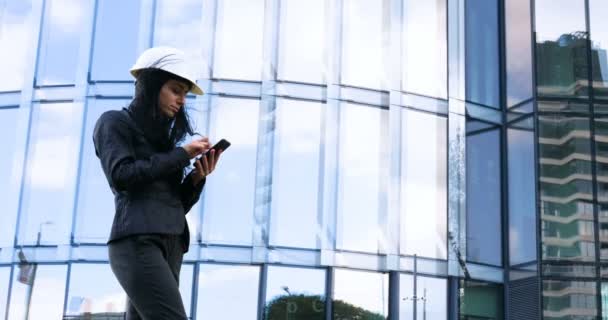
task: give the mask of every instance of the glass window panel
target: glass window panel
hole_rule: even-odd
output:
[[[498,18],[498,0],[468,0],[465,2],[466,10],[466,36],[466,100],[496,108],[500,108],[499,69],[499,50],[498,43],[499,39]]]
[[[325,83],[325,49],[325,14],[326,2],[322,0],[309,0],[305,2],[297,0],[281,1],[282,16],[279,30],[280,34],[278,72],[278,78],[282,80],[290,80],[313,83]]]
[[[447,259],[447,241],[446,237],[447,225],[447,120],[441,117],[405,109],[402,111],[401,168],[401,209],[403,221],[401,227],[401,243],[402,253],[440,259]]]
[[[404,42],[403,55],[404,66],[402,76],[403,90],[424,95],[447,99],[447,55],[446,0],[406,0],[404,3],[403,44]]]
[[[20,129],[20,123],[26,119],[23,115],[26,110],[22,109],[6,109],[0,111],[0,146],[2,146],[3,154],[0,158],[0,195],[2,195],[2,214],[0,214],[0,248],[5,247],[12,247],[14,243],[15,229],[17,217],[18,205],[22,174],[21,170],[17,170],[20,166],[18,162],[22,161],[21,157],[23,152],[25,139],[20,139],[17,137],[23,134]]]
[[[200,267],[198,293],[197,315],[209,319],[224,319],[257,320],[259,276],[259,267],[253,266],[237,266],[205,264],[201,264]]]
[[[70,243],[76,177],[80,150],[82,114],[82,108],[80,104],[65,103],[53,103],[51,104],[33,104],[30,130],[26,178],[21,207],[21,215],[19,235],[19,244],[65,244]]]
[[[342,72],[341,83],[350,85],[378,89],[386,87],[386,77],[384,73],[385,53],[387,42],[383,38],[388,30],[389,21],[387,8],[388,4],[386,0],[379,1],[375,0],[353,0],[343,2],[343,14],[344,24],[343,28],[342,65]]]
[[[607,320],[608,318],[608,283],[602,281],[601,286],[601,295],[602,307],[601,305],[602,313],[602,320]]]
[[[110,0],[104,0],[97,3],[97,12],[93,49],[91,71],[91,80],[96,81],[124,81],[133,79],[128,71],[135,61],[137,57],[138,36],[140,24],[140,0],[132,1]]]
[[[597,187],[597,199],[599,226],[600,256],[602,260],[608,260],[608,118],[601,116],[594,119],[595,127],[595,140]]]
[[[488,320],[502,320],[504,312],[503,309],[503,285],[470,281],[461,281],[460,295],[459,304],[460,320],[475,320],[479,319]]]
[[[68,296],[68,300],[66,306],[66,315],[98,318],[116,316],[121,315],[126,309],[126,295],[114,275],[109,264],[72,264],[71,269]]]
[[[190,264],[182,264],[180,272],[179,289],[180,293],[184,306],[187,316],[189,317],[191,316],[192,302],[193,277],[194,275],[194,265]]]
[[[217,2],[217,21],[215,42],[213,78],[221,78],[236,79],[257,81],[261,80],[264,19],[264,0],[224,0]]]
[[[539,143],[541,215],[542,223],[543,260],[554,260],[594,261],[595,255],[593,216],[591,172],[591,151],[589,123],[589,119],[584,117],[570,117],[556,115],[552,116],[539,116]]]
[[[380,185],[383,165],[387,157],[382,154],[387,140],[384,130],[388,125],[388,111],[373,107],[345,103],[341,105],[339,160],[338,213],[342,225],[338,226],[340,240],[338,245],[340,249],[344,249],[356,251],[377,252],[379,239],[381,234],[378,222],[381,208],[380,193],[385,186]]]
[[[380,273],[339,269],[335,269],[334,283],[333,312],[334,319],[387,319],[388,313],[388,275]]]
[[[535,179],[536,162],[534,158],[534,132],[514,129],[507,129],[508,149],[508,168],[509,178],[508,182],[509,190],[509,248],[510,264],[514,265],[536,260],[536,248],[537,244],[536,235],[537,231],[536,226],[536,186]]]
[[[500,152],[500,130],[493,130],[473,135],[467,136],[466,156],[467,168],[466,172],[467,190],[467,229],[467,260],[477,262],[495,265],[502,265],[501,226],[501,188],[500,175],[501,171]]]
[[[67,265],[34,265],[29,277],[25,278],[20,281],[20,274],[19,269],[15,269],[13,276],[8,319],[26,319],[27,307],[29,302],[29,316],[27,319],[34,320],[62,319],[67,272]]]
[[[325,319],[325,271],[318,269],[309,269],[301,268],[269,266],[265,302],[266,300],[265,319],[269,320],[300,319],[315,320],[321,320]]]
[[[96,155],[92,139],[94,127],[101,114],[109,110],[118,110],[122,107],[127,105],[128,101],[124,100],[104,99],[92,99],[88,101],[86,114],[84,139],[79,184],[77,215],[76,219],[75,240],[77,242],[105,244],[108,239],[115,212],[114,201],[114,197],[101,167],[100,160]]]
[[[84,2],[76,0],[52,0],[46,2],[46,10],[43,22],[42,32],[36,77],[36,84],[41,86],[48,85],[58,85],[73,84],[75,81],[78,56],[82,29],[84,22],[86,6]]]
[[[506,26],[505,30],[506,42],[505,46],[506,66],[507,96],[507,105],[510,107],[528,99],[532,98],[533,94],[533,80],[532,51],[531,10],[530,0],[509,0],[504,2]]]
[[[407,274],[400,274],[399,295],[400,307],[399,320],[414,320],[413,310],[414,302],[416,305],[416,311],[417,315],[416,319],[422,319],[443,320],[447,319],[447,281],[444,279],[420,276],[416,276],[416,292],[414,292],[414,276]]]
[[[10,277],[11,267],[7,266],[8,267],[0,267],[0,319],[5,317],[6,312],[7,308],[8,298],[8,293],[10,281]]]
[[[535,22],[536,32],[536,73],[537,89],[539,96],[559,97],[576,96],[584,97],[588,96],[588,82],[587,78],[588,66],[586,48],[585,0],[535,0],[535,6],[536,18]]]
[[[591,57],[593,75],[592,75],[594,91],[594,96],[597,98],[608,98],[608,56],[607,52],[608,46],[608,25],[605,20],[603,13],[608,12],[608,4],[606,1],[596,0],[589,0],[589,11],[591,43],[592,48]]]
[[[562,281],[544,280],[542,296],[543,314],[543,319],[565,319],[592,320],[596,320],[597,310],[596,282],[566,281]]]
[[[12,0],[8,1],[3,1],[0,11],[0,48],[10,48],[10,50],[0,50],[0,69],[3,75],[0,78],[0,91],[12,91],[21,90],[23,84],[26,67],[29,61],[26,61],[30,47],[31,40],[34,35],[32,8],[32,0]]]
[[[248,245],[252,242],[253,211],[255,184],[257,144],[259,111],[259,100],[236,99],[230,98],[218,98],[212,100],[210,124],[211,131],[210,138],[215,141],[224,138],[232,143],[231,147],[223,155],[216,168],[211,179],[207,181],[204,189],[203,240],[207,242]]]
[[[178,48],[184,52],[192,67],[195,71],[195,75],[200,78],[204,69],[203,48],[201,33],[196,31],[202,31],[202,25],[203,1],[179,0],[161,0],[157,2],[154,36],[154,46],[169,46]]]
[[[272,216],[270,241],[272,245],[279,245],[310,248],[316,248],[318,234],[319,178],[321,128],[321,104],[318,103],[278,99],[276,111],[275,143],[273,172]]]

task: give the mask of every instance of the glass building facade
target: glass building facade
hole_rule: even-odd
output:
[[[187,106],[197,132],[216,140],[226,138],[233,143],[208,181],[199,203],[187,215],[192,241],[180,273],[180,291],[190,319],[405,319],[409,320],[608,319],[608,26],[604,18],[608,3],[603,0],[0,0],[0,319],[121,319],[126,297],[109,268],[106,244],[114,212],[113,198],[92,145],[92,128],[102,112],[127,106],[135,88],[128,69],[144,49],[165,44],[183,49],[194,62],[199,85],[208,94],[188,97]]]

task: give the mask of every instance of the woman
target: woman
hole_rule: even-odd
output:
[[[208,151],[211,147],[206,136],[181,147],[176,146],[188,135],[194,135],[184,107],[187,93],[203,94],[202,90],[197,86],[182,52],[173,48],[158,47],[145,50],[130,71],[136,79],[135,95],[128,108],[105,112],[97,121],[93,135],[95,150],[114,196],[116,210],[108,243],[109,257],[111,268],[127,295],[127,319],[187,319],[179,291],[178,281],[183,255],[188,249],[190,237],[185,215],[198,200],[208,175],[214,170],[221,153],[215,154],[213,150],[195,162],[195,167],[184,179],[184,171],[192,159]]]

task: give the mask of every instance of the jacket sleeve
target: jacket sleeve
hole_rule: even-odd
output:
[[[206,177],[195,186],[193,186],[192,181],[192,172],[187,175],[183,182],[181,183],[180,190],[180,195],[183,207],[184,207],[184,212],[187,214],[191,209],[198,201],[199,199],[206,181]]]
[[[97,122],[94,130],[93,137],[96,154],[100,159],[103,170],[111,186],[120,191],[132,189],[142,185],[168,176],[182,170],[189,164],[189,157],[185,149],[178,147],[166,153],[157,153],[142,159],[136,159],[132,141],[132,133],[127,122],[115,112],[110,111],[103,114]]]

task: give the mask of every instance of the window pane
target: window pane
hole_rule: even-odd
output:
[[[126,295],[114,275],[109,264],[72,264],[70,278],[66,315],[98,318],[105,317],[117,316],[126,310]]]
[[[10,48],[10,50],[0,50],[0,69],[3,75],[0,79],[0,91],[10,91],[21,90],[23,83],[26,67],[30,61],[26,61],[30,47],[30,42],[34,34],[32,10],[32,0],[12,0],[4,1],[0,10],[0,48]]]
[[[124,81],[133,79],[128,71],[135,61],[137,57],[138,34],[140,23],[140,1],[105,0],[97,2],[97,13],[93,49],[91,72],[91,79],[94,81],[102,80],[103,81]]]
[[[6,109],[0,111],[0,146],[2,146],[3,154],[0,158],[0,195],[2,195],[2,214],[0,214],[0,248],[5,247],[12,247],[14,243],[18,206],[22,174],[22,170],[19,170],[23,149],[25,148],[24,139],[17,138],[23,135],[25,126],[21,123],[27,121],[26,109]]]
[[[587,74],[588,66],[586,50],[585,0],[535,0],[535,6],[536,20],[535,24],[536,30],[536,72],[537,88],[539,96],[559,97],[576,96],[584,97],[588,96],[588,85]]]
[[[189,317],[191,316],[192,302],[192,296],[194,269],[194,265],[190,264],[182,264],[180,272],[179,289],[180,293],[184,306],[187,316]]]
[[[445,118],[405,109],[402,112],[401,169],[401,210],[402,214],[401,237],[401,243],[402,253],[446,260],[447,254],[446,232],[447,228],[447,122]]]
[[[543,283],[543,319],[565,319],[592,320],[596,320],[597,311],[596,282],[559,281],[545,280]]]
[[[594,122],[595,124],[595,142],[596,162],[597,188],[597,200],[599,220],[600,259],[604,260],[608,260],[608,117],[596,117]]]
[[[202,25],[203,1],[177,0],[159,0],[157,3],[154,36],[154,46],[169,46],[177,48],[184,51],[188,60],[195,71],[195,75],[200,78],[202,74],[204,66],[201,31]]]
[[[28,319],[33,320],[61,319],[63,314],[64,296],[66,284],[67,270],[67,265],[32,265],[32,270],[31,277],[22,282],[19,280],[20,276],[19,268],[14,270],[8,319],[26,319],[27,300],[30,300],[29,309],[29,315]],[[32,286],[24,283],[33,283]]]
[[[36,76],[36,85],[56,85],[73,84],[75,80],[79,49],[80,45],[80,41],[86,7],[84,2],[76,0],[52,0],[46,2],[46,9],[42,31],[38,64]]]
[[[461,320],[475,320],[479,319],[488,320],[502,320],[504,312],[503,309],[503,289],[502,285],[470,281],[461,281],[460,298],[460,306],[459,308]]]
[[[382,154],[386,143],[386,136],[382,130],[388,126],[388,111],[377,108],[346,103],[341,105],[339,161],[338,211],[339,219],[342,223],[338,227],[342,232],[337,233],[340,238],[338,248],[356,251],[377,252],[380,229],[378,224],[381,206],[380,199],[380,192],[386,187],[380,185],[383,161],[387,158]]]
[[[269,266],[266,294],[266,299],[265,320],[272,320],[297,319],[318,320],[325,320],[325,270]]]
[[[601,295],[602,307],[601,305],[602,311],[602,320],[604,320],[608,319],[608,283],[602,282],[601,285]]]
[[[539,131],[540,183],[543,254],[543,260],[559,260],[594,261],[595,255],[592,195],[590,142],[589,119],[584,117],[569,117],[557,115],[553,116],[539,116]]]
[[[259,267],[253,266],[232,266],[224,265],[200,264],[197,311],[197,315],[209,319],[224,319],[257,320],[257,315],[258,294],[259,278]]]
[[[500,108],[499,73],[499,53],[498,42],[499,38],[498,19],[498,7],[497,0],[469,0],[465,1],[466,9],[466,85],[466,99],[473,102],[496,108]]]
[[[536,163],[534,157],[534,132],[512,129],[508,129],[507,134],[508,143],[509,201],[509,246],[510,264],[514,265],[536,260],[536,247],[537,243],[536,236],[537,231],[536,226],[536,192],[535,173]]]
[[[403,90],[424,95],[447,99],[447,55],[446,0],[405,0],[404,4],[403,57],[404,65],[402,77]]]
[[[129,103],[125,100],[103,99],[91,99],[88,103],[86,112],[85,129],[82,158],[82,165],[80,173],[79,193],[76,222],[75,239],[76,242],[92,243],[98,243],[105,244],[108,239],[115,211],[114,198],[106,178],[101,167],[100,160],[96,155],[92,139],[94,126],[102,113],[111,110],[117,110]]]
[[[207,242],[250,245],[252,240],[254,194],[255,190],[256,161],[259,109],[259,100],[234,99],[230,98],[218,98],[212,100],[212,106],[210,122],[211,131],[210,136],[212,141],[219,141],[222,137],[231,142],[232,146],[223,155],[213,174],[213,179],[208,180],[204,189],[203,240]]]
[[[533,94],[532,74],[533,70],[532,61],[532,40],[530,4],[530,0],[509,0],[504,2],[505,6],[505,15],[506,25],[505,32],[506,40],[505,50],[506,60],[507,94],[507,105],[512,106],[528,99],[532,98]]]
[[[466,141],[467,183],[467,229],[467,260],[500,266],[502,262],[501,229],[501,197],[500,174],[501,170],[500,155],[500,133],[498,129],[468,136]]]
[[[213,78],[221,78],[250,80],[257,81],[261,80],[262,62],[262,52],[264,21],[264,0],[224,0],[217,2],[217,18],[214,59],[214,67]]]
[[[416,306],[417,319],[447,320],[447,281],[444,279],[418,276],[416,280],[416,292],[414,292],[414,276],[407,274],[400,274],[399,295],[400,307],[399,320],[414,320],[413,311],[414,302]]]
[[[34,104],[29,137],[29,144],[25,187],[22,200],[19,239],[19,244],[65,244],[70,243],[75,186],[78,162],[81,133],[82,111],[81,105],[69,103],[55,103],[51,104]]]
[[[381,89],[386,86],[386,75],[384,74],[385,52],[387,41],[382,37],[388,29],[389,20],[386,0],[353,0],[343,2],[343,14],[344,24],[343,28],[342,67],[341,83],[361,87]]]
[[[5,317],[6,312],[7,308],[9,284],[11,279],[10,278],[11,266],[5,267],[0,267],[0,319]]]
[[[317,103],[278,99],[276,111],[275,143],[273,172],[272,216],[270,241],[272,245],[279,245],[310,248],[316,248],[318,235],[319,179],[320,144],[321,138],[321,104]]]
[[[325,69],[324,57],[325,41],[325,0],[311,0],[305,1],[289,0],[281,2],[282,15],[279,30],[280,34],[278,72],[278,78],[282,80],[290,80],[313,83],[325,83],[324,73]]]
[[[608,12],[608,4],[606,1],[596,0],[589,0],[590,32],[592,43],[592,75],[594,91],[594,96],[597,98],[608,98],[608,58],[607,54],[608,44],[608,25],[605,20],[603,13]]]
[[[388,277],[386,274],[342,269],[335,269],[334,283],[333,312],[334,319],[387,319],[388,313]]]

